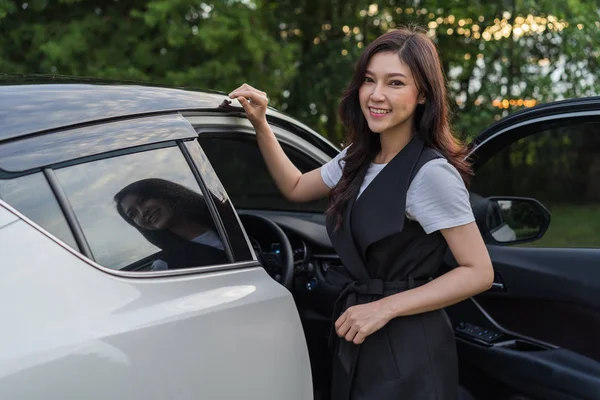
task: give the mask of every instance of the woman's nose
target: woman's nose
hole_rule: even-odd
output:
[[[148,207],[144,205],[140,207],[140,214],[142,215],[143,219],[147,221],[148,220],[149,212],[149,207]]]
[[[141,203],[137,205],[138,216],[139,215],[144,220],[146,220],[147,215],[148,211],[148,208],[145,202],[141,202]]]
[[[383,101],[385,98],[382,92],[382,88],[377,85],[376,85],[373,90],[373,91],[370,96],[373,101]]]

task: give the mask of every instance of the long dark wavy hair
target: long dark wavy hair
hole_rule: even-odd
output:
[[[417,106],[414,117],[417,135],[423,140],[425,145],[439,151],[458,171],[467,185],[472,174],[471,166],[465,159],[467,152],[466,146],[454,137],[450,129],[447,93],[444,76],[436,46],[421,28],[411,27],[390,31],[382,35],[367,46],[357,62],[353,76],[342,97],[339,109],[339,115],[346,133],[346,143],[351,144],[343,160],[345,164],[342,177],[330,193],[329,209],[325,213],[335,218],[337,228],[341,226],[344,208],[358,190],[361,184],[360,178],[381,149],[380,135],[371,131],[359,104],[359,90],[363,83],[369,62],[376,53],[394,53],[410,68],[420,94],[425,96],[425,103]]]
[[[140,227],[130,218],[127,215],[121,204],[122,200],[128,195],[134,195],[146,199],[152,198],[165,200],[172,209],[174,214],[202,225],[210,229],[215,229],[214,223],[204,198],[202,195],[174,182],[157,178],[150,178],[131,183],[118,192],[114,197],[117,210],[121,217],[129,224],[135,228],[150,242],[161,249],[174,249],[186,243],[185,239],[167,229],[151,230]]]

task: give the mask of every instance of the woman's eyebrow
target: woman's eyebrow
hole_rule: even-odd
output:
[[[407,78],[406,75],[405,75],[401,73],[391,73],[384,75],[389,78],[392,77],[400,77]],[[371,75],[375,75],[372,71],[366,70],[366,73]]]

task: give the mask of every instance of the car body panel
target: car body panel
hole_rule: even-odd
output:
[[[4,203],[0,202],[0,250],[4,274],[0,286],[4,301],[0,306],[3,322],[0,337],[0,398],[88,399],[125,398],[161,399],[168,398],[209,398],[312,399],[312,390],[308,354],[298,315],[290,293],[270,278],[260,267],[173,277],[141,278],[123,278],[108,274],[94,267],[42,229],[29,221]]]
[[[151,86],[147,84],[104,81],[91,79],[54,76],[42,76],[28,75],[20,76],[0,74],[0,120],[2,124],[0,131],[0,142],[55,129],[71,127],[126,117],[175,112],[189,113],[200,112],[212,114],[226,114],[244,116],[244,111],[236,100],[231,100],[231,106],[221,107],[223,100],[228,99],[225,93],[204,90],[199,91]],[[307,126],[277,110],[269,108],[266,115],[273,124],[289,130],[331,155],[337,151],[337,147]]]
[[[136,115],[171,112],[186,109],[216,109],[224,97],[215,93],[195,92],[181,90],[131,85],[53,84],[2,86],[0,93],[0,118],[2,125],[0,140],[12,139],[39,132],[91,123],[98,120],[107,120]]]
[[[180,114],[173,114],[129,119],[65,130],[49,134],[42,134],[28,137],[20,140],[0,144],[0,169],[9,172],[18,172],[78,159],[104,153],[123,150],[133,147],[155,144],[184,139],[195,138],[195,132],[190,129],[190,125]]]

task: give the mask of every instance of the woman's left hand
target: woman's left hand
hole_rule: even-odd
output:
[[[357,344],[361,344],[365,339],[368,336],[380,329],[388,323],[390,319],[384,309],[383,304],[378,300],[373,302],[359,305],[348,308],[337,320],[335,324],[336,331],[339,337],[343,337],[348,341]]]

